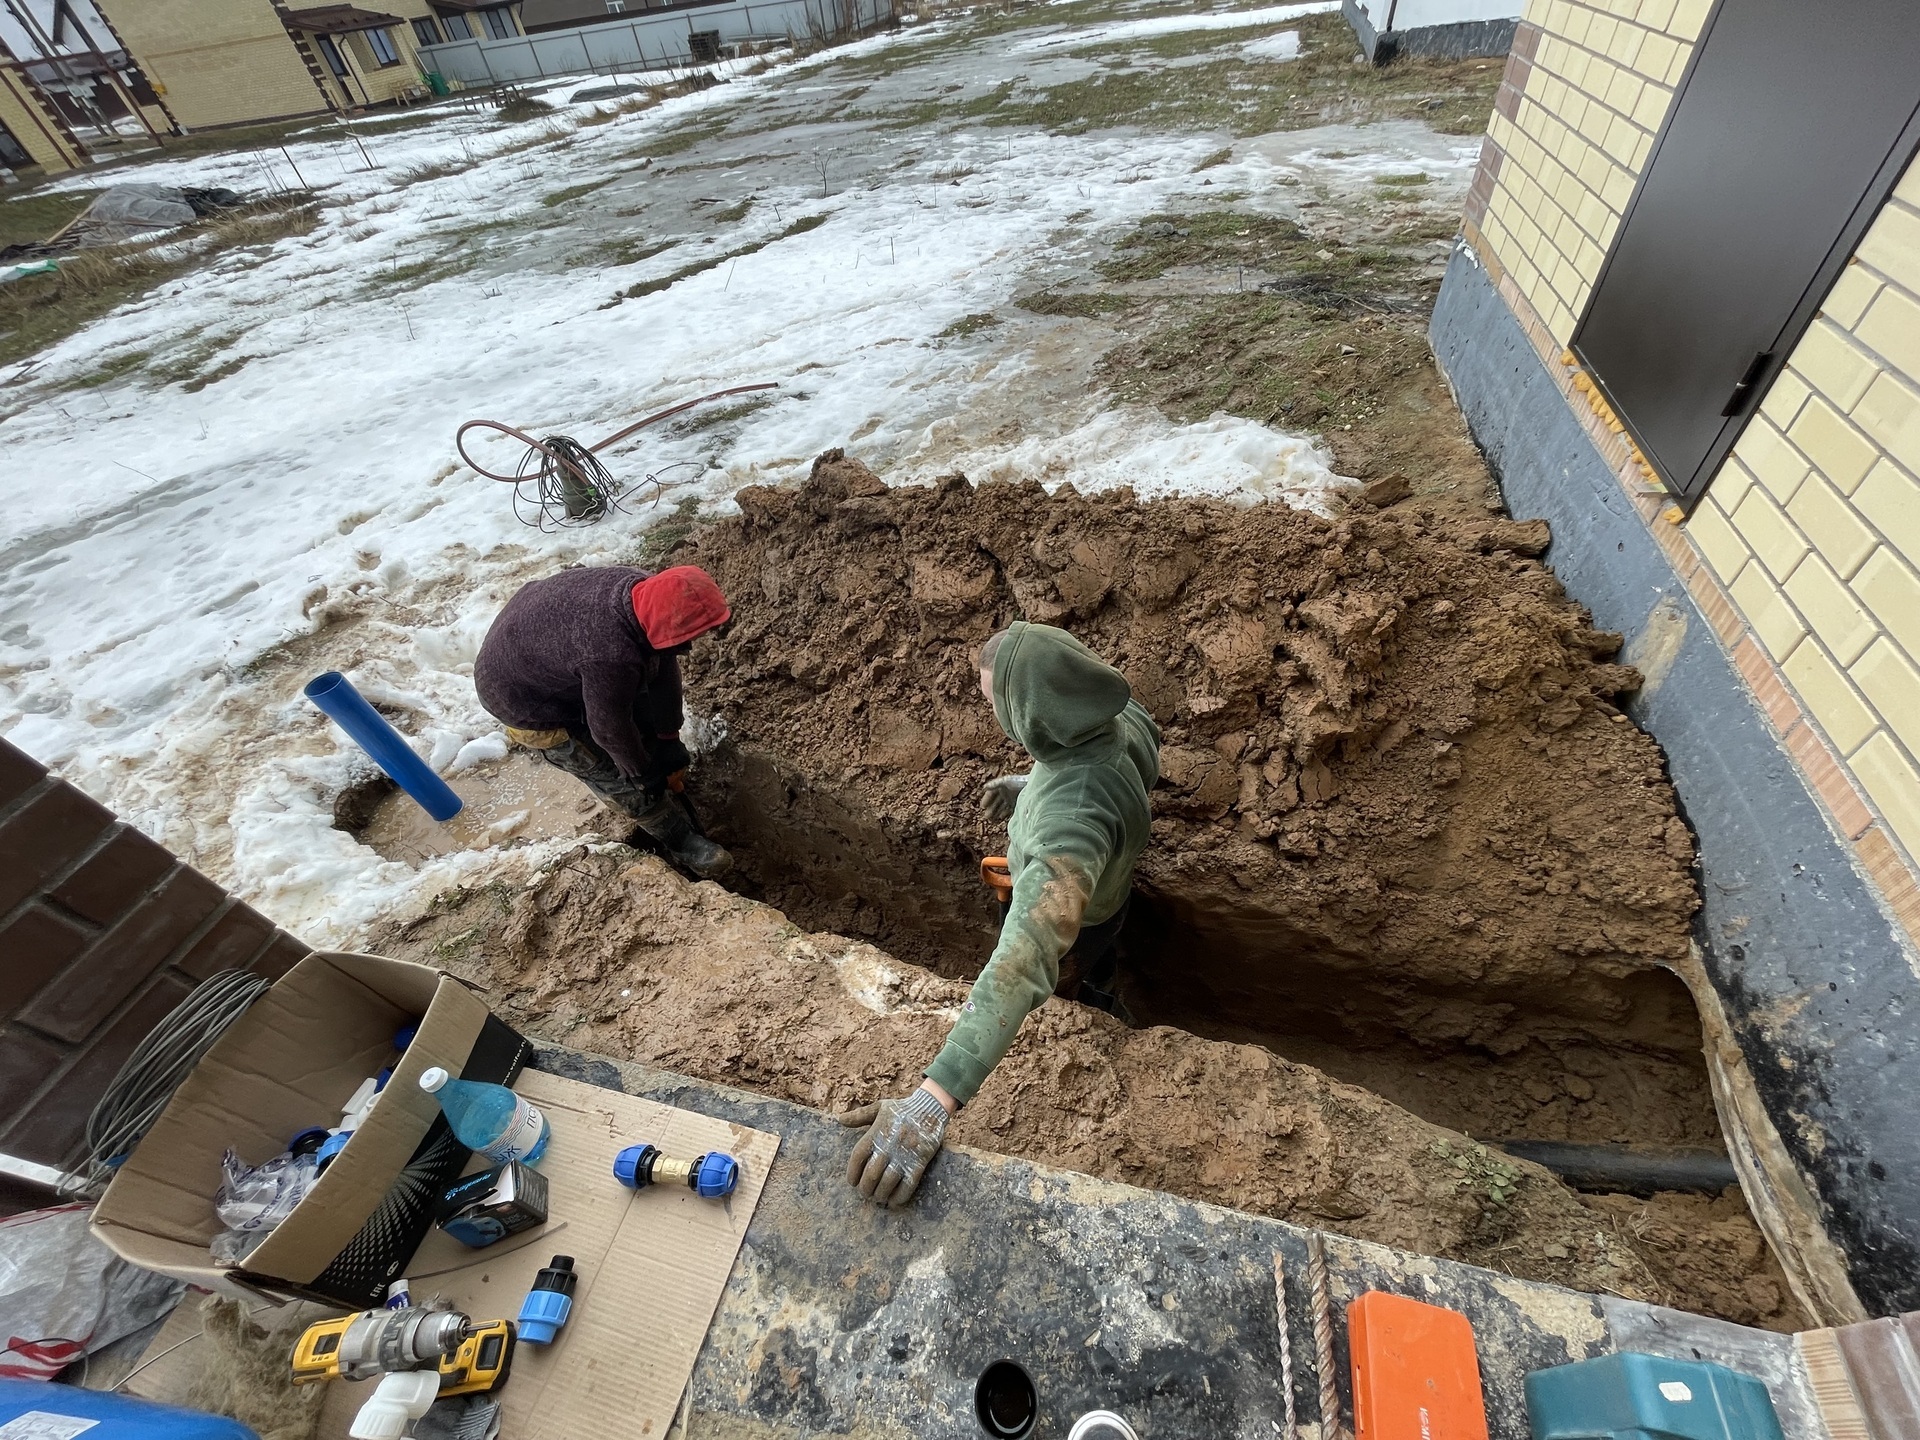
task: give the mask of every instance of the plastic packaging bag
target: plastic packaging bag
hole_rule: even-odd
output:
[[[179,1282],[138,1268],[119,1258],[88,1232],[92,1205],[77,1204],[0,1218],[0,1366],[0,1379],[49,1380],[68,1364],[146,1326],[168,1313],[185,1287]]]
[[[215,1195],[215,1213],[226,1228],[208,1247],[216,1263],[237,1265],[289,1215],[311,1189],[318,1177],[315,1155],[284,1152],[256,1168],[247,1166],[230,1147],[222,1155],[223,1179]]]

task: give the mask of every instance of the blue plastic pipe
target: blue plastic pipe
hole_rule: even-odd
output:
[[[341,672],[327,672],[307,683],[304,694],[343,729],[372,758],[388,776],[420,804],[436,822],[446,822],[464,808],[461,799],[409,746],[405,740],[360,694]]]

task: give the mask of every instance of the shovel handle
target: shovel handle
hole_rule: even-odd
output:
[[[1002,904],[1011,902],[1013,882],[1007,858],[1003,856],[987,856],[980,861],[980,877],[983,883],[995,892],[996,897]]]

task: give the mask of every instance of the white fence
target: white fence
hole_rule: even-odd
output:
[[[690,33],[718,31],[721,46],[747,41],[848,39],[884,24],[893,14],[892,0],[716,0],[712,3],[636,12],[630,18],[502,39],[473,39],[419,47],[421,67],[467,86],[487,86],[586,73],[685,67],[692,63]]]

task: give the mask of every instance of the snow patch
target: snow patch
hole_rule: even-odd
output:
[[[1282,62],[1294,60],[1300,55],[1300,36],[1298,31],[1284,31],[1249,42],[1241,47],[1241,54],[1244,58],[1257,61]]]
[[[880,951],[859,942],[852,943],[842,954],[822,956],[809,941],[795,942],[791,953],[796,957],[812,960],[825,958],[835,971],[849,997],[864,1008],[877,1015],[920,1014],[957,1018],[959,1007],[922,1004],[903,995],[903,976]]]
[[[452,774],[462,773],[483,762],[503,760],[507,756],[509,747],[506,735],[498,731],[467,742],[458,749],[445,773]]]
[[[1060,437],[1029,437],[1002,448],[984,448],[957,457],[954,467],[975,481],[1037,478],[1047,485],[1070,484],[1083,494],[1130,486],[1142,500],[1178,496],[1211,496],[1246,503],[1277,501],[1322,515],[1331,514],[1330,499],[1338,489],[1358,483],[1333,471],[1331,454],[1312,438],[1275,431],[1248,419],[1217,412],[1208,420],[1188,425],[1171,421],[1147,407],[1128,405],[1102,411]]]
[[[1037,36],[1011,46],[1012,53],[1033,53],[1119,43],[1191,31],[1210,31],[1251,28],[1339,10],[1338,0],[1319,0],[1309,3],[1232,12],[1163,16],[1080,28]]]

